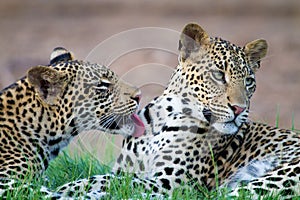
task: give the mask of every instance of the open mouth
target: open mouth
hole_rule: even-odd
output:
[[[105,128],[110,130],[112,133],[113,134],[120,134],[129,136],[130,135],[134,137],[139,137],[143,135],[145,130],[145,126],[144,124],[137,114],[133,114],[129,116],[114,116],[109,119],[108,120],[101,123],[100,125]]]

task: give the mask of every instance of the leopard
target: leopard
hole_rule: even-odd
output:
[[[62,47],[56,47],[50,55],[50,65],[42,65],[34,66],[29,69],[24,77],[7,87],[0,92],[0,196],[4,197],[8,190],[13,190],[12,186],[16,185],[16,181],[23,180],[28,177],[38,179],[47,168],[50,162],[57,157],[60,151],[69,144],[72,139],[80,133],[91,130],[95,130],[110,134],[118,134],[126,137],[130,136],[137,137],[144,133],[144,126],[137,115],[141,94],[139,89],[121,80],[112,70],[105,66],[80,60],[76,60],[72,52]]]
[[[112,179],[123,181],[122,174],[126,172],[134,174],[131,184],[132,187],[141,186],[155,198],[162,199],[172,196],[177,188],[190,188],[200,192],[202,188],[220,191],[225,188],[227,197],[239,197],[245,193],[251,199],[257,199],[268,195],[277,194],[286,199],[299,195],[300,161],[300,136],[295,132],[275,127],[259,122],[254,122],[249,119],[250,100],[256,89],[256,73],[260,68],[262,59],[266,56],[268,47],[267,41],[263,39],[254,40],[241,47],[219,37],[210,37],[204,29],[196,23],[189,23],[184,27],[179,40],[179,63],[162,95],[154,99],[138,113],[145,126],[145,133],[139,138],[130,137],[123,139],[122,150],[116,161],[111,174],[99,175],[63,185],[56,190],[65,197],[78,191],[80,195],[96,199],[110,194],[107,189],[111,184]]]

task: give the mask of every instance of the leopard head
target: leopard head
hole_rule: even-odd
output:
[[[120,134],[124,136],[138,136],[142,134],[143,130],[143,124],[135,113],[138,108],[140,97],[140,91],[136,88],[124,82],[112,71],[108,68],[104,66],[83,61],[74,60],[72,54],[63,48],[57,48],[52,52],[50,66],[39,66],[33,67],[29,70],[27,75],[29,83],[31,84],[36,92],[36,97],[45,107],[49,107],[56,114],[56,118],[60,118],[60,124],[64,124],[68,126],[76,127],[76,132],[94,129],[114,134]]]
[[[175,93],[182,96],[187,102],[192,102],[193,108],[203,113],[204,120],[210,122],[213,127],[224,134],[233,134],[237,132],[242,123],[247,121],[250,103],[250,99],[254,92],[256,87],[255,73],[260,66],[261,59],[266,55],[267,49],[267,42],[262,39],[255,40],[242,47],[237,46],[228,41],[218,38],[210,37],[198,24],[190,23],[185,26],[180,37],[179,46],[180,55],[179,60],[179,65],[170,82],[167,93]]]

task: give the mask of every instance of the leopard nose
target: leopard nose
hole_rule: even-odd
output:
[[[140,90],[137,89],[133,95],[132,95],[131,99],[135,100],[137,103],[140,103],[141,98],[141,94]]]
[[[136,95],[135,97],[131,97],[131,99],[132,99],[138,103],[140,102],[141,96],[142,95]]]
[[[230,106],[236,116],[242,113],[246,108],[247,107],[242,107],[235,105],[231,106]]]

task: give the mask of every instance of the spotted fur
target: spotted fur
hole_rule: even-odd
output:
[[[37,66],[29,69],[26,76],[0,92],[0,195],[4,192],[3,187],[15,184],[13,179],[20,179],[31,176],[36,177],[40,176],[46,169],[50,161],[56,157],[62,148],[66,146],[74,136],[85,130],[100,130],[109,133],[130,136],[134,134],[137,128],[135,113],[138,107],[140,94],[139,90],[121,81],[114,72],[103,66],[83,61],[74,60],[72,54],[63,48],[56,48],[51,55],[51,64],[48,66]]]
[[[248,113],[251,97],[256,89],[255,74],[259,68],[261,59],[267,54],[267,42],[262,39],[256,40],[240,47],[220,38],[211,38],[199,25],[191,23],[184,28],[179,43],[180,57],[178,66],[172,76],[168,86],[162,95],[152,101],[139,113],[146,126],[146,131],[143,137],[135,138],[128,138],[123,141],[122,151],[113,169],[114,174],[126,171],[136,174],[132,184],[137,183],[150,187],[153,194],[172,195],[175,188],[189,185],[197,190],[199,185],[210,190],[215,189],[219,184],[231,190],[230,196],[238,196],[241,189],[249,190],[253,198],[258,198],[260,194],[265,194],[273,192],[284,194],[285,199],[299,194],[300,162],[299,135],[291,131],[280,129],[248,120]],[[101,194],[106,191],[100,185],[109,185],[112,175],[96,176],[93,183],[87,181],[86,185],[92,185],[94,190],[86,190],[82,194],[89,196]],[[57,190],[66,196],[68,191],[78,191],[72,185],[66,184]],[[146,181],[141,183],[140,179]]]

